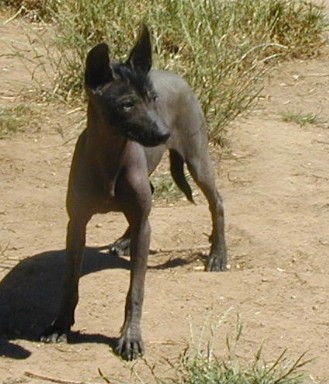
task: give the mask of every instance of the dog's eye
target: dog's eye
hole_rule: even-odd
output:
[[[135,106],[133,102],[128,101],[126,102],[125,102],[119,105],[118,109],[122,111],[123,112],[129,112],[134,109]]]
[[[149,96],[150,100],[153,102],[157,102],[158,100],[158,95],[155,93],[151,93]]]

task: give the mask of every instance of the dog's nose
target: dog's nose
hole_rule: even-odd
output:
[[[162,144],[163,143],[167,142],[167,140],[168,140],[170,136],[170,132],[169,131],[161,133],[159,137],[159,142],[160,140]]]

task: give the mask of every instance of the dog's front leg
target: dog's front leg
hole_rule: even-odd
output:
[[[147,263],[150,241],[150,227],[148,219],[146,219],[130,226],[131,234],[131,261],[130,286],[126,300],[125,313],[125,318],[117,348],[117,353],[127,360],[132,360],[143,354],[144,348],[141,333],[140,324],[142,312],[142,307],[144,295],[145,275],[146,275]]]
[[[45,331],[41,337],[42,341],[50,343],[59,342],[66,342],[68,334],[72,325],[74,324],[74,313],[78,300],[78,285],[82,260],[83,251],[85,244],[86,230],[87,220],[81,220],[81,218],[71,218],[68,224],[67,231],[67,244],[66,253],[67,251],[66,271],[61,302],[58,314],[55,320]]]

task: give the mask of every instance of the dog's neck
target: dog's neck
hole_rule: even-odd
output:
[[[119,175],[122,170],[124,157],[127,149],[128,140],[122,136],[115,133],[111,127],[106,125],[101,117],[93,106],[91,102],[89,102],[88,106],[87,137],[88,147],[91,157],[95,162],[95,167],[100,170],[100,175],[107,187],[110,197],[114,197],[115,193],[115,186]]]

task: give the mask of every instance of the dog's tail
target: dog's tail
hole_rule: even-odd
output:
[[[192,195],[192,191],[186,179],[184,172],[184,160],[182,156],[176,151],[174,150],[170,150],[170,168],[171,174],[175,182],[179,188],[185,195],[190,202],[194,203],[194,200]]]

